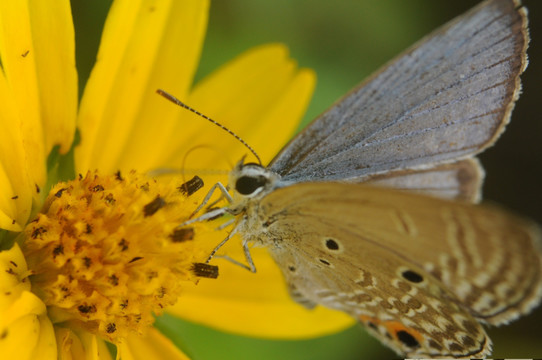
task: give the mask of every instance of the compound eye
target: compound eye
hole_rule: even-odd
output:
[[[241,176],[236,182],[235,187],[236,191],[242,195],[249,195],[253,193],[258,189],[264,186],[268,181],[266,177],[262,176]]]

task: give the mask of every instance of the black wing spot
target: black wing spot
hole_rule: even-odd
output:
[[[410,334],[406,331],[405,330],[401,330],[396,333],[398,340],[408,347],[413,348],[421,347],[420,346],[419,342],[415,339],[415,337]]]
[[[291,272],[295,272],[296,270],[297,269],[293,266],[292,265],[288,266],[288,268]]]
[[[422,276],[419,274],[415,272],[410,270],[407,270],[402,272],[402,276],[407,280],[414,283],[419,283],[423,281],[424,280]]]
[[[326,247],[330,250],[339,250],[339,245],[335,240],[331,239],[327,239],[325,243]]]
[[[330,264],[327,260],[321,259],[319,259],[320,262],[324,264],[329,266]]]

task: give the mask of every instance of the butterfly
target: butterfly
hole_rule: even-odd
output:
[[[287,144],[268,166],[240,161],[230,173],[229,183],[233,196],[219,183],[212,187],[202,206],[218,188],[231,204],[208,212],[181,225],[185,226],[228,213],[235,216],[235,227],[217,249],[237,232],[241,235],[250,270],[256,271],[249,252],[249,244],[265,245],[282,271],[292,298],[310,309],[318,304],[350,314],[364,324],[369,332],[402,356],[423,357],[480,358],[490,354],[492,343],[481,324],[500,325],[528,313],[539,303],[542,293],[542,259],[540,251],[540,230],[537,225],[496,207],[474,205],[480,198],[483,170],[475,155],[494,143],[508,122],[520,89],[519,75],[525,70],[528,38],[526,11],[513,0],[488,0],[430,34],[340,100]]]

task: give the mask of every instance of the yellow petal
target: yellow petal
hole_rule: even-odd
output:
[[[81,341],[70,329],[61,327],[55,328],[55,333],[58,345],[59,355],[59,360],[66,360],[85,359],[85,353],[86,353]]]
[[[2,65],[6,79],[6,83],[12,95],[12,98],[20,118],[25,120],[22,122],[25,148],[28,152],[28,164],[32,172],[33,180],[43,185],[45,178],[45,151],[42,125],[40,119],[40,107],[38,78],[36,66],[36,55],[32,35],[32,26],[30,19],[28,1],[0,1],[0,54],[2,54]]]
[[[46,314],[38,316],[40,322],[39,327],[38,343],[34,349],[31,359],[49,359],[53,360],[57,359],[57,345],[54,330],[53,324]]]
[[[319,307],[310,311],[291,300],[287,291],[284,280],[277,266],[264,248],[252,248],[251,253],[258,272],[254,274],[223,259],[216,259],[212,262],[219,266],[220,275],[217,280],[203,279],[196,285],[188,286],[176,305],[168,309],[168,312],[185,319],[224,331],[250,336],[281,339],[299,339],[320,336],[337,332],[353,324],[354,320],[343,313]],[[235,236],[219,253],[225,253],[237,260],[244,260],[239,240]]]
[[[75,132],[78,96],[77,79],[77,74],[75,62],[75,39],[70,2],[65,0],[52,1],[46,0],[32,0],[30,4],[30,19],[32,26],[32,33],[36,62],[41,110],[41,120],[45,133],[45,150],[47,156],[54,145],[60,145],[60,152],[65,153],[70,149]]]
[[[53,145],[60,144],[63,151],[68,151],[74,135],[77,96],[73,28],[69,1],[65,0],[52,2],[45,0],[34,1],[0,1],[0,50],[2,65],[6,80],[7,89],[11,94],[17,117],[10,120],[13,125],[21,118],[23,141],[26,152],[26,161],[33,181],[40,186],[45,183],[45,160]]]
[[[263,115],[259,124],[252,130],[248,130],[250,143],[258,147],[257,151],[264,164],[268,164],[278,152],[290,139],[297,128],[309,104],[314,89],[316,76],[312,70],[302,69],[293,79],[282,95],[277,99],[274,105],[268,112]]]
[[[26,222],[30,214],[32,203],[32,195],[35,188],[30,179],[27,169],[26,154],[23,145],[23,136],[21,132],[21,121],[20,114],[15,105],[15,101],[3,73],[0,73],[0,102],[2,106],[0,113],[0,221],[0,228],[12,231],[20,231]]]
[[[29,291],[25,291],[9,307],[0,311],[0,359],[35,359],[37,355],[44,359],[56,360],[56,344],[53,334],[53,327],[51,322],[47,317],[45,305],[42,301]]]
[[[32,293],[28,291],[23,291],[17,300],[12,303],[10,307],[8,307],[2,311],[2,318],[0,324],[3,333],[5,331],[16,334],[11,329],[15,324],[19,323],[34,322],[38,321],[38,316],[46,314],[46,308],[44,303]],[[13,336],[14,339],[17,336]]]
[[[22,252],[18,244],[17,243],[9,250],[0,251],[0,312],[4,312],[16,302],[21,296],[23,292],[30,290],[31,285],[27,278],[28,274],[28,270],[26,262]],[[4,317],[0,317],[0,321],[6,321]]]
[[[160,158],[164,143],[163,138],[169,134],[176,120],[173,116],[175,109],[158,105],[165,101],[154,92],[159,86],[180,94],[186,93],[191,83],[199,57],[207,21],[208,1],[198,0],[166,0],[158,2],[147,0],[116,0],[110,10],[104,30],[96,64],[84,92],[79,117],[79,125],[81,132],[81,145],[76,152],[76,166],[79,172],[97,168],[106,173],[129,167],[145,170],[156,158]]]
[[[10,324],[8,328],[3,334],[5,337],[0,340],[0,358],[5,359],[26,359],[31,360],[39,358],[53,360],[57,359],[56,343],[53,333],[53,328],[52,324],[46,315],[38,316],[34,314],[31,314],[21,317]]]
[[[97,338],[97,336],[83,330],[79,331],[60,327],[56,327],[55,332],[56,338],[59,345],[59,360],[76,360],[80,359],[93,360],[111,360],[112,357],[105,343],[102,339]]]
[[[179,360],[188,360],[189,358],[183,353],[166,337],[154,328],[150,328],[144,338],[134,334],[128,337],[122,344],[118,345],[118,354],[117,359],[128,360],[166,359]]]
[[[56,344],[53,333],[53,326],[47,315],[45,304],[35,295],[29,291],[31,286],[28,277],[29,273],[22,252],[16,243],[11,249],[0,252],[0,359],[33,359],[38,358],[56,360]]]
[[[197,86],[187,99],[180,98],[193,107],[232,130],[253,147],[265,163],[271,159],[293,134],[308,104],[313,91],[315,79],[313,72],[308,70],[298,70],[294,61],[289,58],[287,49],[281,44],[270,44],[251,49],[206,78]],[[189,112],[180,108],[178,126],[172,134],[170,145],[174,151],[166,163],[167,166],[206,169],[228,169],[244,155],[250,153],[245,147],[222,130]],[[189,156],[187,164],[182,163],[187,150],[204,145],[216,150]],[[255,161],[253,157],[249,156],[250,161]]]

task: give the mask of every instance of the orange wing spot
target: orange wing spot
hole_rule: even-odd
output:
[[[359,317],[360,321],[364,323],[365,325],[368,322],[376,322],[380,323],[380,321],[378,319],[374,318],[364,315],[360,315]]]
[[[423,342],[423,336],[417,331],[411,328],[407,327],[401,323],[396,321],[389,321],[385,322],[382,322],[382,324],[393,337],[400,343],[405,347],[409,349],[415,349],[420,347]]]
[[[385,321],[380,324],[387,328],[389,332],[397,337],[398,337],[399,332],[404,331],[414,337],[418,342],[418,343],[422,343],[423,339],[423,336],[417,331],[411,328],[407,327],[401,323],[396,321]]]
[[[409,347],[416,347],[420,346],[423,342],[424,337],[420,332],[404,325],[397,321],[382,321],[377,318],[372,317],[364,315],[359,315],[359,320],[369,327],[381,326],[385,328],[388,334],[400,342]]]

